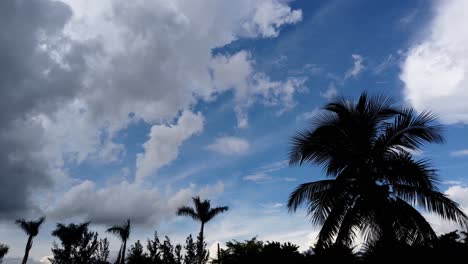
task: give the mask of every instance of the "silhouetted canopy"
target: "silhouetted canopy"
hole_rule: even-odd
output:
[[[291,193],[288,203],[289,211],[296,211],[299,205],[306,203],[312,223],[322,225],[317,244],[318,249],[329,247],[335,242],[342,245],[350,245],[359,232],[363,232],[366,241],[374,241],[384,239],[391,241],[397,240],[412,243],[433,240],[436,236],[431,226],[416,208],[420,208],[439,215],[444,219],[453,221],[467,228],[467,217],[455,203],[437,189],[437,174],[426,159],[415,160],[412,154],[421,149],[425,143],[443,143],[442,127],[435,123],[437,117],[428,111],[417,114],[411,107],[397,107],[394,99],[382,96],[371,97],[364,93],[356,103],[343,98],[326,105],[312,120],[312,128],[298,133],[292,139],[289,160],[291,165],[309,163],[323,166],[325,172],[329,179],[301,184]]]

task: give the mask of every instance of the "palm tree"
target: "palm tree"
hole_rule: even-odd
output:
[[[118,258],[117,259],[116,264],[125,264],[125,260],[126,244],[130,234],[130,220],[126,220],[128,222],[121,226],[114,226],[107,229],[107,233],[108,232],[118,235],[119,237],[122,241],[122,245],[120,249]]]
[[[200,201],[200,197],[193,197],[194,208],[186,206],[180,207],[177,212],[177,215],[182,216],[188,216],[195,220],[200,222],[201,224],[199,244],[198,246],[199,262],[201,264],[204,258],[203,255],[204,233],[204,225],[215,217],[215,216],[228,210],[227,206],[212,208],[209,200]]]
[[[22,262],[22,264],[26,264],[28,259],[29,252],[32,247],[33,243],[33,238],[38,235],[41,224],[45,221],[45,217],[42,217],[35,221],[27,221],[24,219],[20,219],[16,220],[16,224],[20,226],[23,231],[28,235],[28,240],[25,249],[25,253]]]
[[[0,243],[0,263],[2,263],[3,259],[4,256],[8,253],[9,247],[6,245]]]
[[[420,150],[424,143],[443,143],[442,127],[434,123],[437,118],[428,111],[418,114],[410,107],[395,107],[396,100],[382,96],[371,97],[364,93],[356,103],[342,98],[328,104],[314,117],[311,129],[301,132],[293,137],[289,160],[291,165],[309,163],[323,166],[326,174],[330,179],[300,184],[289,196],[288,209],[293,212],[303,203],[307,204],[309,214],[313,223],[323,225],[318,236],[317,249],[329,248],[332,244],[350,246],[359,231],[363,232],[365,241],[369,242],[378,240],[392,243],[396,241],[410,243],[433,241],[436,236],[431,226],[415,207],[422,208],[447,220],[453,221],[466,228],[468,220],[457,204],[437,189],[437,174],[426,159],[414,160],[412,153]]]
[[[56,225],[56,229],[52,233],[52,235],[59,238],[62,243],[64,247],[64,253],[67,259],[70,259],[72,250],[72,247],[77,245],[81,240],[85,233],[87,232],[90,222],[84,222],[86,223],[76,224],[72,223],[68,225],[66,225],[59,223]]]

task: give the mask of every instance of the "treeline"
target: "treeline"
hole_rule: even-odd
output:
[[[203,257],[198,255],[198,245],[200,236],[195,241],[191,234],[187,237],[184,245],[172,243],[166,235],[162,241],[156,231],[153,237],[145,242],[139,240],[129,247],[125,259],[112,260],[113,263],[140,264],[199,264],[202,258],[202,264],[242,264],[275,263],[313,264],[330,263],[364,264],[369,263],[451,263],[455,261],[468,260],[468,236],[466,232],[455,231],[439,236],[435,243],[425,245],[389,244],[381,243],[365,246],[361,249],[335,246],[322,250],[315,250],[311,248],[304,252],[300,252],[298,246],[290,243],[270,242],[264,242],[254,238],[242,242],[234,240],[226,243],[225,247],[219,250],[215,256],[209,256],[206,243],[203,244]],[[65,227],[75,227],[75,237],[70,233],[66,236],[57,235],[57,228],[54,232],[59,241],[54,242],[52,250],[53,256],[50,260],[53,264],[111,264],[108,238],[99,238],[98,233],[88,230],[88,223],[83,224],[71,224]],[[0,259],[7,250],[6,246],[0,244]]]

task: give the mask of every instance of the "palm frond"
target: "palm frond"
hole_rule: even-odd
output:
[[[437,118],[433,113],[426,111],[418,115],[417,116],[412,108],[407,108],[402,110],[402,114],[397,116],[393,124],[388,126],[384,132],[376,141],[376,147],[383,150],[391,150],[397,148],[404,148],[412,150],[419,150],[424,143],[443,143],[444,139],[442,135],[442,126],[433,124]]]
[[[199,216],[198,215],[194,210],[193,208],[185,206],[178,208],[177,215],[180,216],[188,216],[195,220],[200,220]]]
[[[335,180],[323,180],[319,181],[306,183],[300,185],[290,194],[288,202],[288,208],[290,212],[296,211],[298,207],[302,204],[311,200],[316,193],[328,190],[334,186]]]
[[[210,210],[207,216],[207,219],[208,221],[212,219],[217,215],[222,213],[228,210],[229,208],[226,206],[222,206],[224,207],[217,207]]]
[[[416,186],[401,185],[397,184],[398,185],[393,185],[393,191],[398,197],[407,202],[413,205],[421,206],[428,211],[432,213],[436,213],[438,215],[443,219],[453,221],[457,223],[461,226],[466,229],[468,226],[468,218],[465,214],[459,207],[457,203],[450,199],[444,194],[440,192],[425,188],[416,187]]]

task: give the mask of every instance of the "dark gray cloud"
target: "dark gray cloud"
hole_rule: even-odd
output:
[[[46,0],[2,0],[0,4],[0,120],[1,127],[0,134],[0,196],[0,219],[15,217],[32,209],[38,210],[30,201],[31,193],[38,187],[46,187],[52,185],[52,180],[47,162],[41,155],[43,128],[28,117],[38,111],[49,111],[56,108],[61,101],[70,97],[74,90],[68,88],[77,84],[79,70],[82,66],[82,62],[77,57],[61,58],[68,63],[68,70],[63,67],[46,51],[47,39],[55,39],[54,42],[63,42],[67,40],[59,37],[63,27],[71,15],[71,10],[65,5],[58,2]]]

